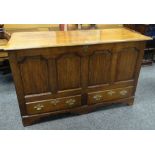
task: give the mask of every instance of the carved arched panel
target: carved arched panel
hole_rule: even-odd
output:
[[[118,54],[117,64],[116,68],[117,72],[116,70],[117,75],[116,73],[116,79],[114,80],[118,81],[121,81],[130,80],[134,79],[136,64],[138,56],[138,54],[139,50],[136,48],[125,48],[121,50]]]
[[[24,89],[25,95],[37,94],[49,92],[49,86],[48,69],[47,60],[39,56],[36,56],[32,57],[24,57],[21,61],[17,62],[19,63],[19,68],[21,73],[21,77]]]
[[[110,80],[111,70],[112,53],[110,51],[106,50],[104,51],[96,51],[90,56],[89,61],[89,84],[90,86],[95,85],[104,84],[108,84]]]
[[[57,58],[56,62],[57,70],[57,80],[58,90],[64,90],[80,88],[81,86],[81,60],[80,56],[75,53],[65,53],[67,54],[63,54],[61,57]]]

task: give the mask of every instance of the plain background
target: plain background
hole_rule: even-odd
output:
[[[152,0],[136,0],[138,1],[132,0],[85,0],[4,0],[0,2],[0,23],[5,24],[51,24],[76,24],[81,23],[85,24],[89,23],[102,24],[153,24],[155,23],[155,17],[154,12],[155,6]],[[30,154],[39,155],[46,155],[50,154],[55,155],[72,155],[93,155],[91,154],[100,155],[106,154],[111,155],[113,154],[118,155],[132,155],[130,154],[142,155],[146,154],[149,155],[154,154],[154,148],[155,131],[0,131],[0,154],[26,155]]]

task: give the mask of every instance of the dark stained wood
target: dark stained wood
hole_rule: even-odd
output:
[[[42,58],[43,57],[28,57],[23,60],[24,61],[18,62],[20,70],[22,82],[23,84],[25,95],[36,94],[50,92],[49,85],[48,73],[48,67],[47,60]]]
[[[29,114],[36,114],[48,112],[55,111],[63,110],[64,109],[68,109],[80,106],[81,104],[81,95],[79,95],[71,97],[59,98],[49,100],[45,100],[36,102],[31,102],[26,104],[27,112]]]
[[[89,63],[89,84],[90,86],[95,85],[104,84],[108,84],[110,80],[111,67],[112,53],[109,51],[96,51],[90,56]]]
[[[109,90],[96,92],[90,93],[88,95],[88,104],[94,104],[106,101],[110,101],[110,100],[112,101],[118,99],[127,98],[133,95],[133,87],[127,87],[123,88],[113,89]]]
[[[15,85],[17,95],[19,104],[20,110],[22,116],[26,115],[27,111],[26,113],[25,97],[24,90],[22,83],[21,76],[18,63],[17,62],[16,54],[12,53],[9,53],[9,60],[12,72]]]
[[[45,49],[41,49],[42,53],[37,50],[36,54],[32,49],[30,53],[29,50],[17,51],[10,53],[10,60],[14,76],[16,86],[21,88],[17,88],[18,96],[20,101],[21,109],[24,113],[24,116],[29,116],[38,115],[37,118],[41,113],[41,117],[45,113],[49,112],[60,111],[66,109],[71,109],[78,106],[101,103],[103,104],[108,101],[114,102],[118,100],[129,98],[134,96],[136,86],[142,57],[143,53],[144,42],[136,43],[121,43],[105,45],[92,45],[87,47],[87,49],[82,47],[78,47],[72,50],[71,51],[70,47],[64,49],[60,47],[60,50],[56,48],[57,53],[51,52],[54,51],[50,48]],[[81,95],[73,106],[70,107],[66,105],[66,98],[76,99],[76,95]],[[50,103],[55,100],[55,106]],[[17,52],[17,58],[13,55]],[[23,122],[26,118],[24,117]],[[16,74],[19,72],[21,74]],[[12,59],[14,56],[14,60]]]
[[[54,94],[56,94],[58,89],[57,88],[57,78],[56,74],[57,76],[56,65],[56,60],[52,58],[53,59],[48,59],[48,70],[49,74],[48,75],[50,91]]]
[[[57,111],[50,112],[39,114],[32,115],[28,115],[22,116],[23,125],[26,126],[27,126],[40,122],[45,119],[50,117],[51,116],[56,116],[62,114],[74,114],[79,115],[88,113],[93,111],[96,110],[101,107],[106,106],[113,104],[126,104],[130,106],[131,105],[133,105],[134,99],[134,97],[129,97],[131,98],[127,98],[113,101],[114,102],[110,101],[105,101],[103,105],[103,103],[99,103],[91,105],[85,105],[78,107],[70,109],[68,109]]]
[[[93,111],[94,110],[99,107],[115,103],[125,103],[129,105],[133,104],[138,78],[145,46],[145,41],[129,41],[125,42],[107,43],[93,45],[84,45],[74,46],[54,47],[27,49],[9,51],[9,56],[17,93],[19,104],[24,125],[30,125],[37,122],[42,119],[50,116],[65,113],[81,114]]]
[[[117,70],[116,81],[122,81],[129,80],[134,78],[134,69],[136,65],[138,54],[138,49],[137,49],[133,47],[134,48],[125,48],[120,50],[122,51],[119,51],[118,55],[117,66]]]
[[[81,86],[81,60],[80,56],[77,55],[73,53],[69,54],[71,53],[66,53],[66,54],[58,58],[57,59],[56,63],[57,73],[58,89],[59,90],[64,90],[69,89],[80,88]]]

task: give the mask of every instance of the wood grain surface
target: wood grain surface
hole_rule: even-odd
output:
[[[5,48],[7,50],[24,49],[37,48],[50,47],[69,46],[83,45],[100,44],[107,43],[126,42],[150,40],[153,38],[151,38],[125,28],[116,28],[114,29],[94,30],[88,30],[66,31],[55,31],[50,32],[46,31],[38,32],[19,32],[13,33],[9,42]]]

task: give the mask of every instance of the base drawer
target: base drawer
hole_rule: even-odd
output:
[[[134,87],[124,87],[126,88],[121,88],[109,90],[96,92],[90,93],[88,95],[88,104],[93,104],[102,102],[106,101],[110,101],[112,100],[126,98],[132,96],[133,94]]]
[[[61,110],[66,109],[67,109],[79,106],[81,105],[81,95],[76,95],[78,96],[74,96],[68,97],[60,98],[48,100],[40,101],[27,103],[26,105],[27,113],[30,114],[35,114],[48,112]]]

